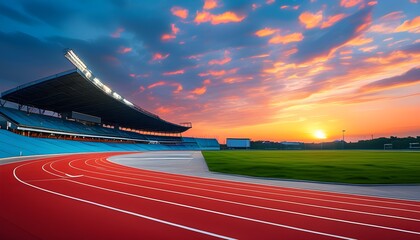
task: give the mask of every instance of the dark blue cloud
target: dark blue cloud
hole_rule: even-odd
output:
[[[38,22],[36,20],[23,14],[20,12],[14,9],[4,5],[0,3],[0,16],[6,17],[12,20],[28,25],[34,25]]]
[[[415,67],[405,73],[401,75],[396,76],[375,81],[366,85],[362,86],[359,91],[366,92],[373,91],[377,91],[390,88],[407,85],[409,84],[413,84],[417,82],[420,82],[420,67]]]

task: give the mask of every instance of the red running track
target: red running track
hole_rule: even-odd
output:
[[[137,169],[109,162],[106,158],[122,153],[105,153],[101,154],[83,154],[44,158],[37,160],[13,163],[0,166],[0,239],[218,239],[396,239],[401,240],[420,239],[420,202],[279,187],[194,177]]]

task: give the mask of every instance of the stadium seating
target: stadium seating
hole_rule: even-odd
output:
[[[220,150],[220,146],[217,140],[216,139],[204,138],[199,138],[183,137],[183,143],[185,146],[189,146],[193,148],[197,148],[203,150]]]
[[[16,156],[40,155],[47,154],[69,153],[92,152],[124,151],[144,151],[167,150],[198,150],[183,146],[169,146],[158,144],[141,144],[119,143],[88,142],[84,141],[59,140],[55,139],[36,138],[28,137],[13,133],[3,129],[0,129],[0,158]]]
[[[146,135],[133,132],[107,128],[96,125],[86,125],[79,122],[67,120],[51,116],[32,113],[28,113],[15,109],[3,107],[0,107],[0,112],[14,122],[21,126],[29,127],[37,129],[57,131],[67,133],[72,133],[84,135],[100,136],[105,137],[125,138],[137,140],[151,141],[170,142],[181,141],[181,137],[162,136]]]

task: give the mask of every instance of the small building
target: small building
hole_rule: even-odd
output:
[[[250,147],[250,139],[248,138],[227,138],[226,141],[226,145],[228,149],[249,149]]]

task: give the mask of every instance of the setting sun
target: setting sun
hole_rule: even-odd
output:
[[[322,130],[318,130],[314,132],[314,136],[318,139],[326,139],[326,135],[324,131]]]

